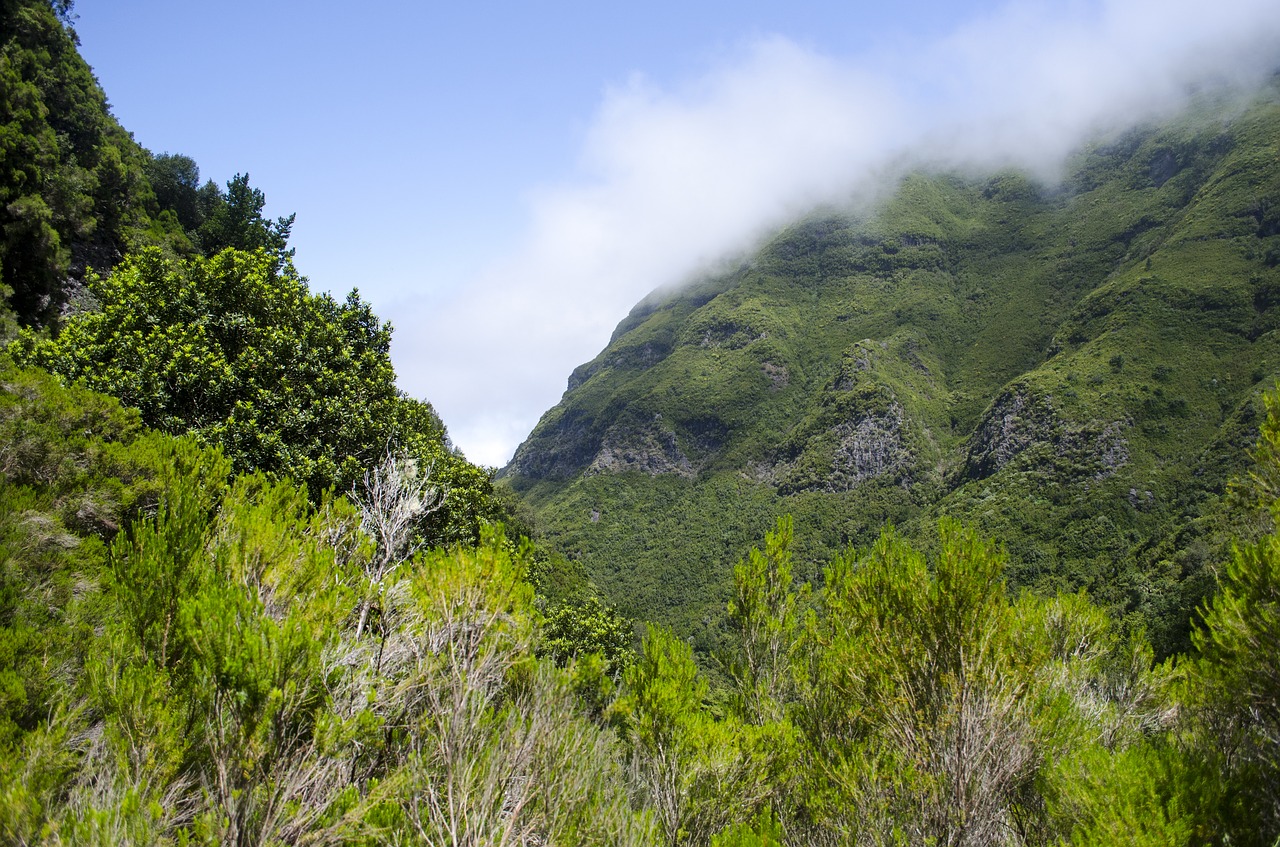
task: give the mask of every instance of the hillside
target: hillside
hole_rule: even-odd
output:
[[[1280,394],[1258,395],[1274,378],[1277,243],[1274,91],[1225,122],[1208,109],[1083,154],[1067,186],[1051,189],[1010,174],[980,179],[918,174],[874,214],[817,216],[781,234],[740,269],[640,306],[519,455],[515,475],[562,555],[520,537],[524,509],[453,448],[432,406],[396,390],[389,328],[353,290],[343,301],[310,290],[287,243],[293,218],[263,219],[264,197],[244,176],[202,186],[191,158],[143,150],[113,120],[69,29],[70,0],[0,0],[0,271],[0,660],[0,843],[18,845],[625,845],[660,847],[844,844],[977,845],[1273,845],[1280,830],[1279,530],[1280,516]],[[1160,663],[1145,634],[1069,588],[1080,585],[1185,653]],[[98,163],[65,131],[69,90],[83,106]],[[586,574],[643,618],[666,618],[681,629],[636,626],[591,592]],[[1212,583],[1207,565],[1223,565],[1218,590],[1187,637],[1185,608]],[[694,630],[703,649],[729,643],[711,680],[684,635]],[[1247,465],[1255,482],[1224,498],[1224,481]]]
[[[573,373],[562,401],[545,415],[503,474],[535,509],[545,541],[581,564],[595,584],[627,614],[669,622],[706,653],[722,648],[732,565],[779,514],[795,515],[799,577],[815,581],[834,552],[871,542],[886,521],[928,547],[939,515],[958,517],[1007,543],[1012,584],[1044,591],[1085,589],[1114,612],[1146,627],[1160,653],[1185,648],[1189,616],[1214,585],[1208,565],[1222,559],[1224,532],[1249,532],[1223,497],[1256,438],[1261,395],[1280,371],[1280,81],[1246,102],[1205,96],[1177,119],[1098,142],[1078,154],[1060,185],[1044,185],[1014,171],[980,176],[921,171],[906,176],[889,199],[871,211],[818,213],[782,231],[733,269],[643,301],[618,327],[605,351]]]

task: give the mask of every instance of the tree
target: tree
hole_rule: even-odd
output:
[[[112,395],[139,409],[146,424],[171,433],[192,433],[205,443],[221,445],[238,470],[259,470],[304,481],[316,497],[328,486],[347,491],[365,468],[374,464],[405,419],[408,400],[397,393],[389,354],[390,330],[353,291],[342,304],[325,295],[312,295],[289,262],[267,253],[227,250],[210,259],[174,260],[152,248],[130,256],[111,276],[90,281],[102,308],[70,318],[56,338],[48,340],[28,331],[13,347],[18,358]],[[404,435],[436,444],[444,437],[441,429]],[[418,425],[431,425],[418,414]]]
[[[145,153],[108,113],[105,96],[88,66],[76,52],[74,33],[64,26],[71,6],[58,0],[13,0],[0,5],[0,283],[23,324],[42,324],[55,320],[68,292],[67,277],[79,278],[88,265],[106,269],[116,262],[136,232],[147,227],[146,207],[153,201],[143,170]]]
[[[574,659],[596,653],[602,661],[604,673],[615,678],[634,661],[635,656],[632,646],[634,624],[619,614],[615,608],[604,603],[593,594],[580,599],[563,604],[548,613],[543,626],[544,638],[541,650],[562,666]]]
[[[250,252],[260,249],[275,257],[279,264],[294,256],[294,251],[288,248],[288,239],[296,215],[281,217],[273,222],[263,217],[262,212],[265,205],[265,197],[262,191],[249,185],[249,173],[238,174],[228,182],[226,195],[218,193],[199,228],[199,235],[205,254],[211,256],[227,248]]]
[[[729,662],[729,669],[738,685],[742,711],[749,721],[763,722],[781,717],[784,704],[791,688],[790,652],[794,648],[799,620],[797,595],[792,591],[792,519],[788,516],[778,519],[775,530],[766,534],[764,552],[755,547],[734,569],[735,595],[728,608],[730,619],[737,625],[741,638],[738,658]]]
[[[375,548],[365,567],[367,581],[356,631],[357,639],[363,633],[370,611],[378,601],[387,579],[396,569],[410,558],[421,540],[415,526],[421,517],[441,508],[445,492],[431,482],[431,468],[421,468],[415,460],[389,450],[379,465],[366,471],[362,482],[350,494],[361,514],[361,528],[375,542]]]
[[[1005,555],[994,543],[950,520],[942,521],[937,555],[927,558],[889,529],[869,551],[841,556],[828,568],[818,610],[810,617],[797,656],[800,696],[797,718],[805,734],[810,763],[806,817],[838,840],[877,843],[977,845],[1003,842],[1010,832],[1020,832],[1023,840],[1048,841],[1065,834],[1044,817],[1046,774],[1060,757],[1095,744],[1118,748],[1133,741],[1133,710],[1144,703],[1151,651],[1112,632],[1107,616],[1081,596],[1009,599],[1003,579]]]
[[[1265,396],[1267,416],[1261,430],[1255,465],[1248,487],[1272,522],[1273,531],[1254,543],[1237,545],[1221,576],[1220,591],[1207,606],[1191,637],[1198,654],[1186,667],[1185,681],[1195,720],[1193,726],[1198,753],[1225,779],[1225,796],[1236,801],[1221,809],[1223,825],[1239,843],[1268,845],[1280,837],[1280,663],[1280,528],[1280,488],[1280,395]]]
[[[613,711],[629,744],[632,788],[645,805],[653,809],[660,834],[668,846],[704,844],[731,823],[746,819],[759,808],[769,794],[768,775],[758,759],[759,748],[778,741],[730,716],[719,720],[705,707],[709,683],[698,673],[690,646],[665,628],[648,626],[639,657],[624,673],[624,692]]]
[[[179,223],[187,232],[193,234],[197,232],[204,220],[204,211],[199,198],[200,180],[199,168],[194,160],[186,155],[163,153],[152,157],[148,162],[146,172],[159,207],[163,210],[171,210],[175,213]]]

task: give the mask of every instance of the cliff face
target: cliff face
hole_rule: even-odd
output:
[[[1275,84],[1241,111],[1203,103],[1167,125],[1142,128],[1079,153],[1062,185],[1046,186],[1009,172],[979,178],[916,173],[873,214],[828,214],[794,224],[732,271],[637,306],[599,357],[575,371],[561,403],[546,414],[503,475],[536,509],[546,539],[583,563],[598,585],[627,611],[672,623],[714,649],[733,563],[779,513],[794,513],[808,575],[816,577],[826,556],[891,520],[926,543],[937,514],[950,513],[1006,540],[1017,585],[1087,588],[1119,613],[1137,616],[1167,647],[1181,639],[1187,615],[1203,593],[1219,530],[1235,518],[1221,502],[1226,480],[1243,465],[1260,393],[1275,385],[1280,359],[1280,95]]]

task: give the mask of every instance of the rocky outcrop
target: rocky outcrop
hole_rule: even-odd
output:
[[[983,479],[995,474],[1025,450],[1037,443],[1051,441],[1053,436],[1054,414],[1048,397],[1033,393],[1028,386],[1018,384],[1000,396],[992,406],[970,440],[963,475],[969,479]]]
[[[1075,476],[1101,481],[1113,475],[1121,468],[1128,464],[1130,456],[1128,441],[1123,432],[1132,424],[1129,420],[1100,423],[1095,422],[1076,428],[1066,428],[1060,435],[1055,445],[1055,454],[1063,468]]]
[[[670,352],[670,345],[653,342],[646,342],[635,346],[613,349],[589,363],[581,365],[572,372],[568,380],[566,391],[573,392],[604,369],[639,370],[646,369],[662,361]]]
[[[790,374],[788,369],[785,365],[781,365],[766,361],[762,365],[762,371],[767,378],[769,378],[771,385],[771,390],[776,391],[783,389],[789,384],[790,378]]]
[[[1051,396],[1037,394],[1025,385],[1018,385],[1003,393],[992,406],[970,440],[962,477],[973,480],[989,478],[1027,451],[1041,445],[1047,448],[1038,454],[1059,477],[1092,479],[1098,481],[1108,478],[1129,462],[1129,447],[1124,432],[1131,424],[1130,420],[1094,421],[1078,424],[1067,421],[1054,408]]]
[[[805,450],[795,459],[769,467],[756,466],[752,477],[777,485],[782,494],[806,490],[833,493],[850,491],[862,484],[874,480],[882,480],[905,486],[911,485],[916,459],[910,446],[908,418],[902,406],[895,400],[881,408],[865,411],[835,425],[823,433],[809,438]]]
[[[536,439],[531,437],[518,448],[503,474],[524,477],[535,480],[568,480],[588,466],[597,452],[600,439],[594,420],[568,410],[554,421],[540,426]]]
[[[833,492],[851,490],[862,482],[879,477],[888,477],[897,482],[906,482],[912,462],[911,452],[906,445],[903,432],[904,416],[902,407],[895,401],[882,413],[867,416],[857,421],[840,424],[833,432],[840,439],[833,454],[830,472],[822,489]]]
[[[660,420],[656,420],[652,425],[642,426],[619,425],[610,428],[606,433],[599,450],[590,464],[587,473],[620,473],[628,471],[638,471],[651,476],[673,474],[690,479],[696,475],[692,464],[680,449],[675,434],[661,425]]]

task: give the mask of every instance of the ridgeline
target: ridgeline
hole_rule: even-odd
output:
[[[1190,617],[1215,587],[1211,567],[1229,553],[1228,538],[1253,532],[1251,521],[1229,503],[1227,483],[1246,469],[1260,420],[1261,399],[1280,373],[1280,82],[1250,97],[1203,95],[1178,118],[1100,141],[1074,156],[1061,183],[1047,186],[1013,171],[983,176],[914,172],[875,210],[817,214],[783,230],[733,270],[651,298],[635,307],[601,355],[574,371],[562,401],[546,414],[502,474],[534,506],[545,541],[575,561],[626,614],[667,622],[708,656],[727,646],[725,606],[732,588],[732,565],[781,513],[795,516],[798,572],[814,582],[834,554],[873,542],[885,522],[928,549],[935,541],[937,518],[949,515],[1004,541],[1012,586],[1041,592],[1085,590],[1113,614],[1146,629],[1162,656],[1187,648]]]
[[[1140,129],[1081,153],[1063,185],[1041,186],[1019,175],[913,174],[875,211],[815,215],[788,228],[733,271],[640,304],[506,469],[514,494],[455,450],[431,404],[396,391],[388,327],[354,291],[343,300],[311,292],[288,243],[293,217],[268,220],[247,174],[205,183],[189,156],[145,151],[116,122],[76,46],[70,0],[0,0],[0,710],[0,843],[18,845],[711,845],[1274,845],[1280,833],[1280,401],[1268,393],[1280,368],[1280,100],[1274,86],[1233,109],[1206,97],[1175,123]]]

